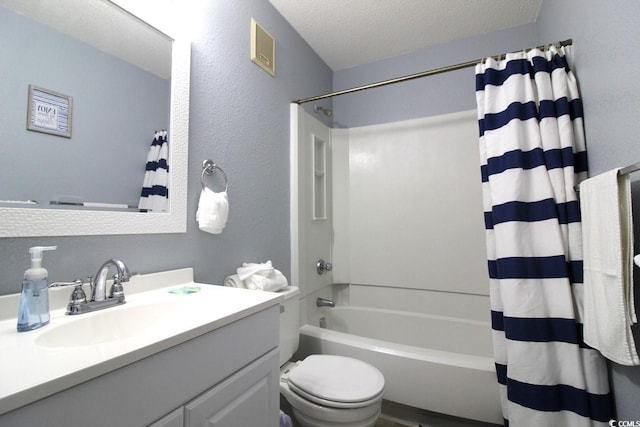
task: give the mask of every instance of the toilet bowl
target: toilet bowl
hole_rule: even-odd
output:
[[[373,426],[380,415],[384,386],[384,377],[375,367],[359,360],[342,356],[326,355],[312,355],[297,363],[287,363],[281,371],[280,390],[293,409],[293,415],[302,427],[325,427],[334,426],[367,427]]]
[[[302,427],[329,427],[333,426],[370,427],[374,425],[380,414],[384,388],[384,377],[378,369],[368,363],[349,357],[322,354],[311,355],[296,363],[288,361],[297,349],[299,342],[299,310],[298,289],[293,286],[284,290],[284,300],[281,307],[280,338],[281,359],[280,391],[292,408],[294,417]]]

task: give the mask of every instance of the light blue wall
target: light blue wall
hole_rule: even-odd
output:
[[[595,175],[611,169],[640,161],[640,144],[638,140],[638,116],[640,112],[640,81],[636,75],[640,65],[640,28],[637,23],[640,12],[640,3],[635,1],[602,2],[597,0],[569,0],[557,1],[545,0],[537,21],[538,30],[541,37],[548,40],[553,40],[571,37],[574,41],[575,67],[583,97],[586,137],[589,156],[590,175]],[[611,363],[611,377],[615,398],[618,420],[640,420],[640,367],[627,367]],[[636,242],[640,241],[640,177],[637,173],[632,175]],[[638,276],[639,269],[635,267],[635,293],[637,298],[640,291]],[[640,332],[635,328],[636,342],[640,342]],[[640,301],[636,301],[636,307],[640,307]],[[636,243],[636,253],[640,252]]]
[[[58,250],[45,254],[44,265],[49,271],[50,280],[67,280],[94,274],[103,261],[112,257],[122,258],[133,271],[143,273],[190,266],[195,267],[196,280],[219,283],[243,261],[265,261],[269,259],[288,276],[290,272],[289,227],[289,104],[292,100],[331,91],[332,72],[271,5],[267,0],[224,1],[220,0],[195,0],[181,3],[186,9],[190,30],[194,35],[192,47],[188,205],[187,234],[31,238],[0,238],[0,293],[19,293],[23,273],[29,263],[28,247],[36,245],[58,245]],[[195,216],[200,188],[201,162],[206,158],[214,159],[225,171],[229,179],[230,214],[227,226],[221,236],[198,231]],[[276,38],[276,78],[272,77],[250,61],[250,20],[252,16]],[[208,183],[215,187],[216,181],[209,177]]]
[[[640,160],[640,149],[637,126],[640,109],[640,80],[635,76],[640,68],[640,27],[638,21],[640,14],[640,2],[625,0],[609,3],[596,0],[573,0],[553,1],[545,0],[537,24],[540,36],[552,40],[570,37],[574,40],[575,66],[583,98],[590,173],[597,174],[617,166],[623,166]]]
[[[354,127],[430,116],[473,109],[476,107],[475,92],[474,67],[464,69],[374,89],[336,97],[333,101],[335,127]],[[364,65],[334,72],[334,90],[340,90],[469,61],[483,57],[528,47],[537,44],[537,34],[535,24],[529,24],[514,28],[471,38],[464,39]]]

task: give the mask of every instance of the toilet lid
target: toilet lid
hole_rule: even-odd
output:
[[[380,371],[371,365],[362,361],[347,357],[331,355],[311,355],[302,361],[289,375],[289,382],[302,391],[318,398],[329,401],[345,403],[355,403],[370,400],[379,396],[384,388],[384,378]]]

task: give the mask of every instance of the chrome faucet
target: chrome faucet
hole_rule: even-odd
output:
[[[124,296],[121,285],[120,283],[129,281],[131,275],[126,265],[120,259],[110,259],[103,264],[98,270],[94,284],[92,287],[92,294],[91,301],[103,301],[107,299],[106,290],[106,280],[110,265],[116,266],[117,271],[117,275],[114,275],[114,285],[117,289],[112,288],[112,294],[120,295]]]
[[[316,301],[317,308],[318,307],[335,307],[335,305],[334,301],[327,299],[319,297],[318,297]]]
[[[67,314],[74,315],[88,313],[123,304],[126,302],[122,282],[127,282],[135,273],[130,273],[128,268],[120,259],[110,259],[103,264],[99,269],[97,273],[95,283],[91,276],[87,276],[87,282],[77,279],[73,282],[56,282],[49,285],[51,287],[74,285],[75,287],[70,297],[70,301],[67,308]],[[109,296],[106,295],[106,280],[110,265],[116,266],[117,273],[113,275],[113,283],[110,289]],[[83,287],[88,282],[91,288],[91,297],[88,302]]]

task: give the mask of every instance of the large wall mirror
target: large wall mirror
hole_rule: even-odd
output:
[[[0,237],[165,233],[186,232],[187,153],[188,149],[190,44],[166,28],[161,31],[109,0],[67,0],[63,2],[35,0],[0,0],[0,34],[5,43],[0,44],[0,56],[5,65],[0,87],[0,136]],[[167,212],[140,212],[137,205],[145,174],[145,163],[157,130],[168,130],[169,202]],[[35,118],[27,117],[28,105],[33,105],[31,86],[44,91],[37,96],[63,95],[62,99],[44,100],[44,107],[49,102],[62,102],[60,109],[55,108],[54,123],[68,110],[69,132],[44,132],[29,126]]]

